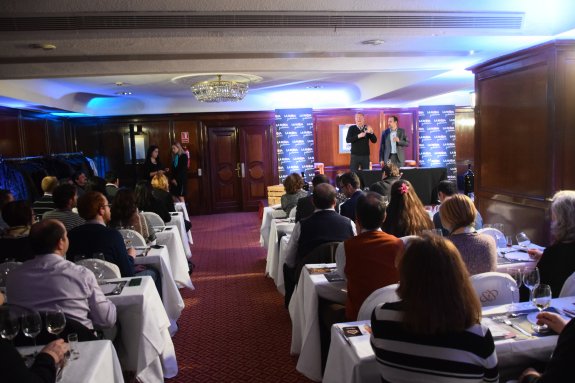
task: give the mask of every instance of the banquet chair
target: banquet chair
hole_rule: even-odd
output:
[[[378,289],[371,293],[362,304],[358,313],[357,321],[358,321],[371,319],[371,315],[376,306],[382,303],[395,302],[400,300],[396,292],[399,284],[393,284]]]
[[[301,271],[306,264],[327,263],[335,263],[335,253],[338,246],[341,242],[328,242],[318,246],[307,254],[300,260],[296,266],[294,278],[296,285],[298,281],[301,273]]]
[[[0,263],[0,288],[4,288],[6,287],[7,277],[9,272],[22,264],[22,262],[8,261],[6,262]]]
[[[493,228],[484,228],[477,230],[478,233],[491,236],[495,241],[497,248],[505,248],[507,245],[506,237],[505,236],[500,230]]]
[[[132,247],[139,246],[143,247],[147,246],[146,240],[143,237],[140,233],[134,230],[126,229],[120,229],[119,231],[127,244],[126,248],[127,247]],[[131,234],[131,238],[129,237]]]
[[[119,267],[115,264],[101,259],[94,258],[90,258],[86,259],[82,259],[74,263],[83,266],[92,271],[93,271],[94,264],[97,264],[99,268],[103,271],[102,279],[110,279],[121,278],[121,273]]]
[[[559,295],[559,297],[562,297],[575,296],[575,273],[573,273],[566,279]]]
[[[288,216],[288,218],[290,218],[291,220],[291,218],[295,219],[297,210],[297,206],[296,206],[292,208]]]
[[[470,277],[471,282],[481,303],[482,307],[489,306],[508,304],[518,301],[518,288],[514,279],[509,275],[505,273],[493,272],[487,272],[485,273],[477,274]]]
[[[141,212],[142,215],[147,218],[147,219],[152,226],[164,227],[165,223],[159,215],[153,212]]]

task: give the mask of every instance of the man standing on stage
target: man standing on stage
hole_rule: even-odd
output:
[[[379,153],[380,163],[383,167],[388,161],[395,164],[399,167],[403,166],[405,158],[404,153],[404,148],[408,146],[409,142],[404,129],[398,127],[398,119],[395,115],[388,118],[388,123],[389,129],[384,130],[381,140]]]
[[[369,170],[370,155],[369,142],[376,143],[377,139],[371,126],[365,124],[365,115],[359,112],[355,114],[355,120],[356,124],[349,127],[346,138],[346,142],[351,144],[351,153],[350,170],[355,171],[359,170],[361,165],[361,170]]]

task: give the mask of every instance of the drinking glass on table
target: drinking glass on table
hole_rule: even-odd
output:
[[[46,312],[46,328],[48,332],[55,335],[59,335],[64,329],[66,325],[66,319],[62,309],[58,308],[53,310]]]
[[[531,243],[531,242],[529,238],[524,232],[521,232],[516,235],[516,239],[519,246],[526,247],[528,247]]]
[[[23,313],[21,319],[21,325],[22,331],[25,336],[33,339],[34,345],[36,348],[36,338],[41,331],[42,327],[42,321],[39,313],[35,311],[28,311],[30,312]],[[33,354],[36,355],[37,351]]]
[[[521,268],[508,268],[508,274],[515,280],[516,286],[511,283],[509,284],[509,288],[512,294],[512,302],[509,307],[508,312],[510,314],[514,312],[515,306],[515,295],[519,296],[519,290],[523,282],[522,279],[523,274]]]
[[[540,312],[549,307],[551,303],[552,298],[552,294],[550,286],[545,284],[540,284],[533,289],[532,294],[532,303]],[[548,329],[547,324],[539,325],[535,323],[531,327],[537,332],[546,332]]]
[[[532,300],[533,296],[533,292],[534,288],[538,286],[540,282],[540,278],[539,271],[537,267],[533,268],[535,269],[529,271],[525,271],[523,274],[523,282],[526,287],[530,290],[530,300]]]
[[[125,235],[125,242],[126,248],[128,248],[132,247],[132,243],[134,236],[133,232],[130,230],[133,230],[133,226],[131,226],[126,228],[126,230],[128,230]]]
[[[14,310],[7,306],[5,307],[0,307],[0,337],[7,340],[11,341],[15,338],[19,331],[20,325],[18,316]]]

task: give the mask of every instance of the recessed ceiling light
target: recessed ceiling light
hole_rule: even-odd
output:
[[[311,86],[307,86],[306,89],[320,89],[324,87],[321,85],[309,85]]]
[[[370,39],[372,40],[367,40],[360,42],[364,45],[380,45],[384,43],[385,42],[384,40],[376,39]]]
[[[119,87],[125,86],[129,85],[129,84],[122,81],[118,81],[113,84]]]
[[[475,51],[474,50],[470,50],[469,53],[469,55],[474,55],[475,53]]]
[[[56,45],[52,44],[43,44],[37,43],[35,44],[30,44],[29,47],[33,49],[38,49],[47,50],[52,50],[56,49]]]
[[[132,95],[132,92],[128,91],[118,91],[120,92],[115,92],[116,95]]]

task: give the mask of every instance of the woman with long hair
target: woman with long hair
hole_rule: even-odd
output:
[[[470,198],[462,194],[456,194],[447,198],[441,203],[439,213],[442,225],[449,233],[449,238],[457,248],[468,270],[471,275],[497,270],[497,247],[495,241],[491,236],[478,233],[474,227],[477,211],[473,202]]]
[[[174,198],[180,202],[185,202],[187,174],[187,167],[188,157],[182,146],[179,142],[175,142],[172,146],[172,177],[170,191]]]
[[[444,238],[434,235],[424,235],[410,242],[398,266],[400,282],[397,291],[400,301],[378,305],[373,311],[371,321],[373,333],[371,339],[382,381],[398,383],[409,382],[498,382],[497,358],[492,336],[488,328],[480,324],[481,314],[481,304],[469,280],[469,274],[455,246]]]
[[[169,168],[164,168],[159,158],[159,147],[156,145],[151,145],[147,151],[146,158],[144,164],[144,171],[147,179],[149,180],[156,175],[160,175],[164,173],[169,171]]]
[[[286,194],[282,195],[280,199],[282,209],[285,211],[288,216],[293,208],[297,206],[298,199],[303,198],[307,196],[307,192],[302,189],[304,185],[304,181],[302,177],[297,173],[292,173],[287,176],[283,182]]]
[[[553,297],[558,297],[563,285],[568,277],[575,272],[575,191],[569,190],[557,192],[553,198],[551,208],[551,231],[553,238],[553,243],[542,252],[535,249],[530,249],[529,254],[534,258],[539,260],[537,267],[539,268],[541,283],[550,285]]]
[[[424,230],[433,229],[433,223],[429,215],[422,204],[413,187],[409,181],[400,179],[392,184],[390,194],[391,198],[387,211],[387,216],[382,226],[382,230],[397,237],[402,237],[410,235],[418,235]]]
[[[139,210],[145,212],[151,212],[155,213],[160,216],[165,223],[170,222],[171,216],[168,210],[164,205],[164,204],[155,198],[152,191],[152,187],[148,181],[142,180],[137,183],[135,188],[134,193],[136,204]]]
[[[112,227],[118,227],[131,228],[141,234],[147,242],[152,242],[156,240],[155,233],[152,226],[144,216],[139,213],[136,203],[134,192],[128,189],[122,189],[117,192],[111,207],[111,220],[109,225]]]

